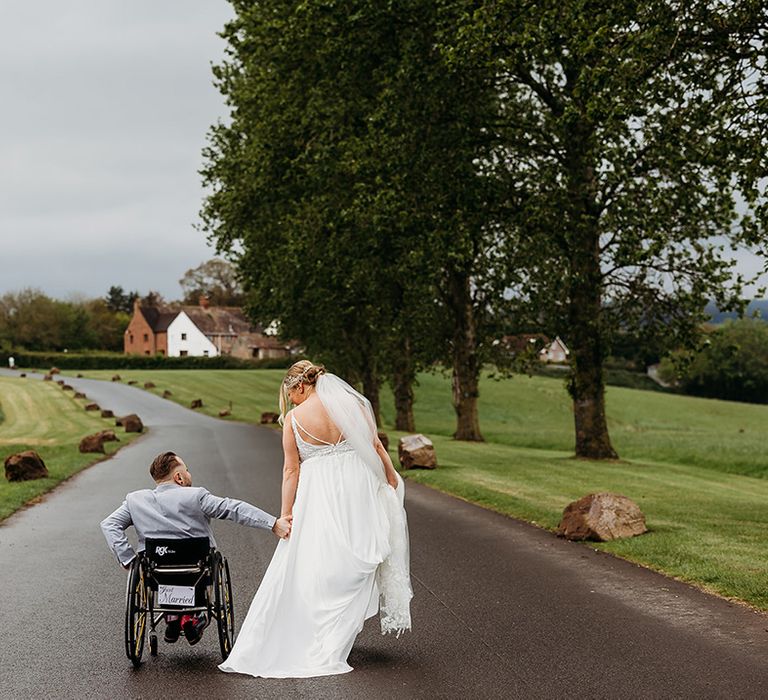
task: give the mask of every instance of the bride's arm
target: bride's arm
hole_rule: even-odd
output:
[[[384,466],[386,479],[390,486],[397,489],[398,483],[398,476],[391,459],[387,451],[384,447],[380,439],[377,436],[374,441],[374,446]]]
[[[290,412],[286,417],[283,429],[283,445],[284,457],[282,491],[282,496],[281,517],[292,515],[292,510],[295,498],[299,476],[300,466],[298,450],[290,421]]]

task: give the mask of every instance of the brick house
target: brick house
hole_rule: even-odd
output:
[[[178,313],[174,311],[162,310],[156,307],[142,306],[138,299],[134,302],[133,315],[129,324],[124,333],[124,354],[155,355],[167,355],[167,329]]]
[[[232,355],[243,359],[285,357],[291,354],[292,346],[263,333],[262,329],[252,325],[240,307],[215,307],[210,305],[205,298],[201,298],[200,306],[183,305],[172,309],[142,306],[138,300],[134,304],[134,313],[124,335],[124,350],[125,354],[164,355],[171,357]]]

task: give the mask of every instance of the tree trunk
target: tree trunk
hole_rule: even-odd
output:
[[[583,122],[577,122],[568,142],[569,198],[570,249],[568,316],[572,368],[569,389],[573,402],[575,429],[575,453],[578,458],[599,459],[615,459],[619,456],[612,447],[608,432],[605,410],[603,367],[605,349],[601,323],[603,282],[600,261],[599,209],[596,200],[597,184],[589,145],[593,136],[590,127]]]
[[[415,366],[413,359],[410,339],[406,335],[400,352],[394,361],[392,380],[395,408],[395,429],[400,431],[415,432],[415,424],[413,406],[414,401],[413,384],[415,380]]]
[[[570,305],[571,359],[572,365],[569,389],[573,402],[575,429],[575,453],[577,457],[592,459],[615,459],[619,456],[612,447],[609,436],[605,412],[603,369],[603,351],[599,328],[600,294],[595,301],[593,291],[586,285],[573,284]]]
[[[452,355],[453,372],[452,377],[452,401],[456,414],[456,430],[453,436],[456,440],[473,441],[484,441],[480,431],[478,409],[480,363],[478,359],[475,311],[471,294],[469,274],[461,271],[451,271],[448,275],[448,296],[453,316]]]
[[[370,400],[377,426],[381,426],[380,403],[380,399],[379,395],[381,382],[375,367],[371,365],[367,365],[363,372],[363,394]]]

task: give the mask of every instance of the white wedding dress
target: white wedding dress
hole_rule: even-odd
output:
[[[381,598],[382,632],[409,630],[411,593],[407,559],[407,528],[402,507],[403,485],[401,480],[397,492],[373,471],[348,439],[334,444],[307,441],[293,415],[290,416],[301,462],[300,476],[294,505],[291,538],[280,541],[227,660],[218,667],[223,671],[277,678],[322,676],[352,671],[346,660],[365,620],[379,612]]]

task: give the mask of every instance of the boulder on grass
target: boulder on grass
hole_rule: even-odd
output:
[[[77,373],[76,376],[76,378],[83,378],[83,377],[82,373]]]
[[[79,399],[83,399],[87,398],[85,394],[81,392],[77,392],[74,394],[74,398]]]
[[[120,441],[113,429],[108,429],[100,432],[100,436],[101,435],[104,442]]]
[[[52,375],[48,374],[45,374],[43,378],[44,381],[52,381],[53,379]]]
[[[101,432],[84,437],[79,444],[79,451],[82,453],[106,453],[103,444],[104,442],[101,436]]]
[[[60,374],[60,369],[56,367],[52,367],[49,371],[50,376],[51,375]]]
[[[119,441],[113,430],[105,430],[98,433],[84,437],[79,444],[79,451],[82,453],[105,453],[104,444],[106,442]]]
[[[34,451],[30,450],[14,454],[8,456],[4,461],[6,479],[10,482],[14,482],[30,480],[48,477],[48,471],[40,455]]]
[[[144,383],[144,388],[147,389],[151,389],[156,387],[155,383],[154,383],[150,381]]]
[[[436,455],[433,443],[429,438],[422,434],[413,434],[404,436],[398,441],[398,455],[401,466],[405,469],[421,468],[428,469],[433,469],[437,467]]]
[[[63,380],[57,380],[56,382],[58,386],[63,386],[65,385],[65,381]]]
[[[164,398],[168,398],[172,396],[172,392],[169,390],[164,390],[162,396]]]
[[[85,407],[84,407],[86,411],[101,411],[100,406],[96,403],[90,403],[85,405]]]
[[[272,412],[262,412],[260,419],[260,424],[271,424],[278,423],[279,419],[279,414]]]
[[[113,410],[105,409],[101,411],[101,417],[104,418],[113,418],[114,416]]]
[[[121,380],[121,378],[119,374],[116,374],[112,376],[111,381],[116,382],[120,382]]]
[[[65,391],[74,391],[74,389],[71,385],[65,384],[63,385],[62,386],[62,390]]]
[[[190,405],[190,408],[193,409],[201,408],[203,407],[203,403],[202,399],[193,399]]]
[[[622,495],[613,493],[597,493],[588,495],[569,504],[565,509],[557,531],[558,536],[571,540],[585,540],[606,541],[639,535],[647,531],[645,516],[632,500]]]
[[[25,378],[27,376],[26,373],[22,373],[19,375],[21,378]]]
[[[137,381],[135,380],[129,380],[127,384],[132,386],[137,384]]]
[[[389,439],[388,435],[384,432],[379,431],[377,434],[378,438],[381,442],[386,451],[387,449],[388,451],[389,443]]]
[[[232,412],[228,409],[221,409],[218,413],[219,417],[223,417],[230,416]]]
[[[143,423],[137,414],[130,414],[119,419],[122,426],[126,432],[135,432],[139,433],[143,432]]]

